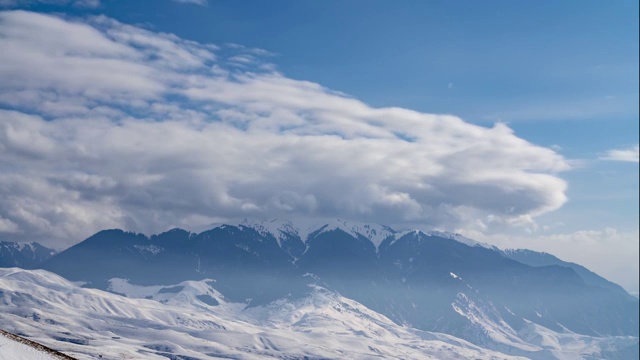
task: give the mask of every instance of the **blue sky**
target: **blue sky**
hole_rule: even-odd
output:
[[[390,5],[388,1],[310,2],[296,1],[255,2],[250,5],[235,1],[211,1],[202,7],[166,2],[150,10],[146,2],[109,2],[98,10],[128,23],[150,24],[155,28],[201,42],[241,44],[274,52],[273,62],[289,77],[317,82],[329,88],[344,92],[377,107],[396,106],[432,113],[454,114],[469,122],[488,126],[497,121],[508,123],[518,136],[543,146],[559,145],[564,156],[587,163],[583,169],[562,175],[569,181],[569,203],[554,215],[573,219],[576,212],[596,226],[615,226],[631,230],[638,228],[638,165],[623,163],[604,163],[596,160],[609,149],[631,147],[638,143],[638,1],[622,1],[611,3],[596,1],[547,3],[502,1],[480,2],[411,1]]]
[[[59,140],[63,131],[88,135],[91,131],[69,123],[69,119],[85,117],[82,127],[96,121],[95,108],[103,110],[94,129],[116,124],[135,132],[125,116],[159,122],[153,131],[186,134],[185,128],[168,129],[176,119],[211,116],[245,130],[243,136],[255,135],[254,119],[267,116],[281,132],[263,134],[265,145],[254,147],[258,153],[272,149],[290,182],[266,180],[273,168],[257,170],[247,187],[238,186],[237,173],[212,174],[218,187],[193,198],[212,198],[198,207],[174,202],[157,202],[157,193],[141,194],[136,184],[162,177],[157,192],[171,194],[183,187],[209,186],[207,174],[193,165],[193,149],[173,149],[185,153],[175,166],[199,181],[183,185],[167,168],[133,177],[114,175],[116,171],[73,167],[80,162],[59,163],[57,169],[23,170],[16,161],[27,164],[24,147],[0,163],[13,174],[4,180],[5,188],[12,189],[12,205],[0,210],[0,235],[8,239],[41,241],[48,230],[59,246],[73,244],[100,227],[117,226],[145,232],[162,231],[165,225],[193,226],[245,216],[279,216],[338,217],[464,232],[469,236],[505,247],[525,247],[552,252],[567,260],[583,263],[633,291],[638,291],[638,3],[633,1],[531,2],[495,1],[487,2],[407,1],[399,4],[386,1],[273,1],[269,2],[207,1],[126,1],[0,0],[3,10],[22,9],[52,16],[65,22],[86,24],[100,31],[106,46],[87,51],[93,56],[128,60],[123,68],[101,67],[85,76],[78,71],[63,72],[78,59],[65,58],[52,70],[61,76],[45,81],[24,66],[10,68],[0,98],[0,108],[45,118],[48,123],[34,123],[47,141]],[[211,91],[233,91],[229,83],[212,85],[194,77],[192,90],[140,77],[126,97],[133,102],[125,103],[118,85],[94,89],[96,80],[135,65],[146,68],[155,58],[204,45],[215,44],[209,55],[196,54],[201,75],[214,65],[231,74],[231,84],[252,84],[240,93],[255,91],[255,83],[284,92],[257,106],[266,93],[257,91],[257,98],[211,96]],[[374,116],[375,109],[404,108],[423,114],[450,114],[464,121],[442,119],[427,132],[443,129],[443,136],[432,137],[416,124],[416,142],[364,144],[379,152],[379,159],[393,159],[399,174],[413,166],[433,166],[434,172],[417,172],[392,181],[373,170],[381,165],[359,153],[353,145],[383,135],[356,122],[339,122],[342,117],[375,118],[371,124],[397,135],[396,141],[412,138],[413,114],[388,111]],[[296,136],[340,135],[345,142],[308,143],[309,151],[338,150],[358,161],[362,180],[354,173],[340,173],[354,188],[321,177],[303,165],[344,167],[319,155],[296,158],[280,149],[289,145],[286,129],[300,127],[298,116],[310,122]],[[52,51],[35,29],[27,41],[10,30],[49,21],[28,13],[10,13],[1,25],[25,55],[35,51]],[[49,209],[35,193],[46,187],[52,193],[71,190],[81,199],[60,209]],[[142,60],[131,52],[146,49],[128,37],[142,32],[168,46]],[[471,158],[445,141],[420,154],[416,143],[436,143],[438,139],[478,142]],[[91,29],[67,29],[65,23],[51,24],[49,29],[60,29],[60,34],[80,33],[69,41],[69,54],[92,44],[78,40]],[[174,104],[181,112],[165,110],[166,124],[147,106],[155,101]],[[43,182],[23,192],[15,191],[15,178],[28,175]],[[161,152],[152,144],[121,156],[149,159]],[[345,202],[326,194],[364,187],[368,190]],[[193,71],[174,64],[158,64],[182,77]],[[446,172],[469,173],[470,180],[447,181]],[[141,205],[160,207],[164,211],[145,219]],[[5,63],[28,64],[32,59],[5,56]],[[473,124],[491,130],[496,123],[504,123],[511,130],[479,131]],[[306,174],[319,177],[326,186],[306,180],[293,182]],[[93,160],[109,165],[118,161],[106,154]],[[90,208],[110,215],[98,220],[87,214]],[[55,229],[53,219],[63,219],[70,225]],[[124,201],[112,193],[119,190],[130,195]],[[90,117],[80,110],[84,105],[94,110]],[[151,166],[141,161],[132,171]],[[79,149],[89,146],[71,137]],[[47,98],[51,108],[37,108]],[[324,104],[318,109],[313,101],[316,96]],[[239,154],[242,145],[227,145]],[[188,129],[204,129],[206,122]],[[95,93],[114,95],[107,100]],[[5,134],[6,149],[11,139]]]

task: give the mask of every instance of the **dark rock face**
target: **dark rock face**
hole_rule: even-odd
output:
[[[246,226],[224,225],[198,234],[176,229],[152,237],[116,230],[103,231],[45,261],[41,267],[76,281],[88,281],[92,287],[107,288],[109,279],[119,277],[140,284],[173,284],[185,280],[216,279],[216,288],[228,299],[253,305],[268,302],[284,296],[295,297],[305,293],[309,282],[318,282],[387,316],[398,323],[407,323],[417,328],[447,333],[481,344],[488,335],[467,314],[475,314],[499,325],[520,330],[527,320],[560,332],[564,327],[577,333],[588,335],[638,335],[638,301],[615,285],[579,266],[537,254],[509,254],[495,248],[465,244],[448,237],[420,232],[392,233],[377,247],[365,236],[340,228],[332,229],[320,228],[303,239],[295,232],[275,235]]]

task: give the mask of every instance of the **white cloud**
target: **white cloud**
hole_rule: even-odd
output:
[[[150,234],[174,226],[192,227],[226,218],[257,216],[299,217],[303,216],[336,217],[393,224],[418,223],[448,229],[490,217],[496,222],[521,226],[540,214],[559,208],[566,200],[566,183],[555,174],[570,167],[566,160],[551,149],[539,147],[517,137],[504,123],[487,128],[470,124],[454,116],[427,114],[400,108],[376,108],[315,83],[290,79],[274,70],[255,49],[195,43],[170,34],[154,33],[101,16],[81,21],[18,11],[0,13],[0,47],[7,50],[0,55],[0,199],[0,217],[18,225],[23,240],[74,243],[104,227],[121,227]],[[250,55],[251,61],[238,68],[225,59]]]
[[[630,162],[634,162],[638,163],[639,159],[640,149],[638,145],[636,145],[629,148],[623,149],[616,149],[607,151],[605,155],[600,158],[604,160],[621,161]]]
[[[14,233],[19,231],[19,229],[18,225],[11,221],[11,220],[0,217],[0,233]]]

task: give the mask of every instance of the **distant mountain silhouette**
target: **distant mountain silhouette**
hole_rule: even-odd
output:
[[[532,250],[522,249],[507,249],[502,251],[505,256],[522,263],[535,267],[557,265],[573,269],[587,284],[597,286],[611,290],[631,299],[634,297],[620,286],[606,279],[578,264],[564,261],[550,254],[543,252],[537,252]]]

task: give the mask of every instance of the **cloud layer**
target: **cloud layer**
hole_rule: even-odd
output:
[[[601,158],[605,160],[620,161],[630,162],[634,162],[638,163],[640,156],[640,149],[639,145],[637,145],[624,149],[616,149],[610,150]]]
[[[267,51],[234,45],[202,44],[124,24],[105,17],[70,19],[19,11],[0,13],[0,140],[0,236],[69,245],[105,227],[123,227],[133,231],[156,232],[175,226],[197,226],[226,219],[244,217],[338,217],[391,224],[421,224],[449,229],[487,217],[506,223],[517,223],[558,208],[565,202],[566,183],[555,174],[569,168],[568,162],[553,150],[528,143],[502,123],[489,128],[469,124],[454,116],[426,114],[400,108],[374,108],[353,98],[311,82],[289,79],[264,60]]]

